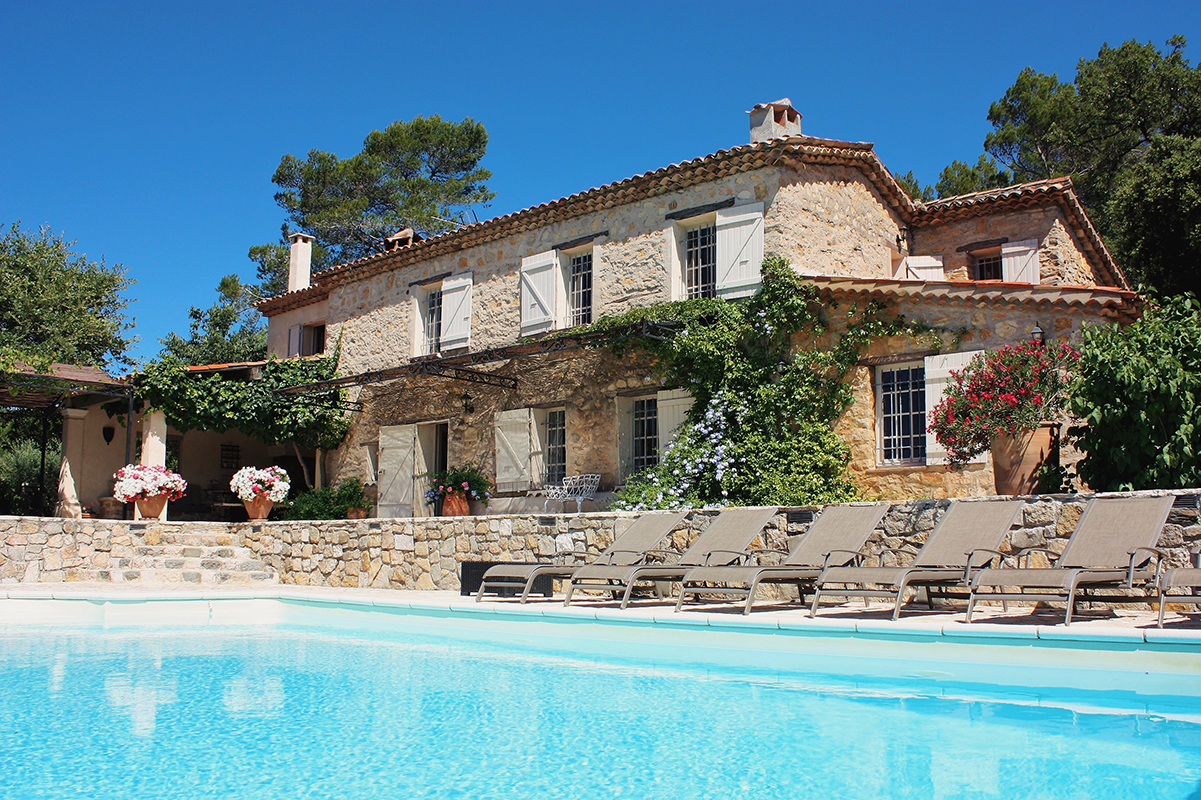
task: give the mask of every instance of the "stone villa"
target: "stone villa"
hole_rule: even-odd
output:
[[[753,108],[749,143],[422,240],[402,231],[378,254],[309,276],[309,237],[293,235],[288,291],[259,305],[270,322],[270,349],[281,357],[311,354],[340,341],[340,371],[362,408],[344,445],[323,457],[330,477],[360,476],[378,487],[379,516],[422,515],[423,475],[453,465],[479,463],[496,478],[499,509],[522,507],[517,499],[565,474],[601,473],[603,488],[618,485],[629,472],[650,463],[671,438],[691,400],[673,387],[661,386],[639,357],[616,358],[606,350],[529,345],[530,336],[550,341],[568,328],[638,307],[695,296],[744,297],[756,291],[763,254],[781,253],[830,300],[874,298],[910,318],[961,333],[938,348],[916,348],[910,340],[880,341],[854,374],[855,404],[836,428],[853,448],[852,469],[864,487],[890,497],[990,494],[992,477],[987,459],[960,472],[945,471],[934,438],[925,434],[924,411],[935,403],[950,370],[963,366],[974,351],[1029,339],[1036,327],[1048,338],[1073,337],[1084,323],[1132,319],[1135,296],[1094,229],[1066,177],[926,203],[910,198],[868,145],[802,135],[799,114],[786,99]]]

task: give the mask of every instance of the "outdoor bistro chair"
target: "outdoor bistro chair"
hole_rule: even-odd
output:
[[[800,594],[799,602],[804,602],[805,592],[828,566],[843,565],[853,559],[890,507],[888,502],[869,504],[827,506],[779,565],[701,566],[687,572],[682,582],[676,611],[680,611],[688,595],[726,595],[746,597],[743,614],[749,614],[759,585],[765,583],[795,584]],[[720,586],[708,586],[704,584],[724,584]]]
[[[550,501],[555,500],[561,501],[574,500],[577,506],[577,513],[582,513],[582,501],[594,498],[599,486],[601,478],[601,474],[583,474],[577,475],[565,476],[561,484],[546,486],[543,491],[544,499],[544,512],[548,507]]]
[[[1146,596],[1087,596],[1089,590],[1099,588],[1135,589],[1136,583],[1146,585],[1154,581],[1165,564],[1165,553],[1155,547],[1174,501],[1174,496],[1092,498],[1086,507],[1063,553],[1056,558],[1053,566],[1045,568],[992,568],[980,570],[970,581],[971,590],[965,621],[970,623],[975,603],[980,600],[1023,601],[1067,601],[1064,624],[1070,624],[1078,591],[1083,592],[1092,603],[1150,602]],[[1045,548],[1033,547],[1021,551],[1016,560],[1020,566],[1024,557],[1028,566],[1030,553],[1041,552],[1052,558],[1057,554]],[[1155,571],[1146,568],[1151,559],[1158,557]],[[1005,587],[1016,588],[1016,592],[996,591]],[[994,592],[982,591],[982,587],[992,587]]]
[[[1166,606],[1168,602],[1193,605],[1201,604],[1201,568],[1192,567],[1166,569],[1160,573],[1157,585],[1159,598],[1158,627],[1163,628]],[[1183,594],[1167,595],[1168,589],[1180,589],[1191,590]]]
[[[637,518],[592,564],[610,566],[622,566],[640,563],[646,552],[657,547],[687,516],[687,512],[671,513],[646,513]],[[500,589],[522,586],[521,603],[525,603],[536,579],[542,576],[564,579],[569,578],[585,564],[581,563],[570,564],[506,564],[490,567],[484,575],[476,595],[477,602],[483,599],[485,592],[490,590],[499,593]]]
[[[936,589],[967,585],[972,569],[983,567],[990,561],[1024,505],[1023,500],[955,501],[946,512],[910,565],[906,567],[829,566],[817,580],[810,616],[815,616],[822,598],[829,595],[891,598],[895,599],[892,619],[897,619],[904,601],[907,587],[926,587],[929,607],[933,608]]]
[[[763,530],[777,512],[777,507],[764,508],[726,508],[714,519],[691,546],[672,563],[642,563],[630,566],[590,565],[581,568],[572,575],[567,588],[565,605],[570,604],[573,592],[578,589],[607,592],[615,596],[622,591],[621,609],[626,608],[633,588],[637,582],[680,581],[692,567],[729,564],[743,561],[750,556],[746,549]],[[647,550],[647,557],[669,558],[674,553]]]

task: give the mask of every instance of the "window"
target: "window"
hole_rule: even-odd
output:
[[[566,418],[564,409],[546,411],[545,456],[545,485],[561,485],[566,474],[567,453],[566,442]]]
[[[978,281],[1003,280],[1003,269],[1001,252],[998,250],[986,251],[971,254],[973,279]]]
[[[717,225],[707,225],[685,231],[685,257],[684,261],[686,298],[716,297]]]
[[[232,470],[236,471],[240,466],[240,448],[238,444],[220,444],[220,469],[225,470]]]
[[[326,327],[323,323],[310,326],[308,329],[308,342],[309,346],[307,355],[318,355],[325,353]]]
[[[658,411],[656,398],[635,399],[633,403],[632,464],[635,471],[654,466],[658,463]]]
[[[571,327],[592,323],[592,315],[593,253],[589,251],[571,256],[569,264],[569,289],[568,293],[569,313],[569,323]]]
[[[319,323],[292,326],[288,332],[288,348],[287,353],[288,357],[316,355],[324,353],[325,349],[326,327],[323,322]]]
[[[425,296],[422,311],[424,354],[436,354],[440,352],[441,348],[442,318],[442,291],[440,287],[428,291]]]
[[[926,392],[924,364],[917,363],[877,368],[876,391],[880,464],[926,463]]]

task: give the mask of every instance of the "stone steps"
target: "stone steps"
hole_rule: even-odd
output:
[[[76,572],[76,580],[119,583],[154,584],[168,583],[221,584],[278,584],[278,575],[273,571],[240,571],[205,569],[163,568],[111,567],[107,569],[81,569]]]

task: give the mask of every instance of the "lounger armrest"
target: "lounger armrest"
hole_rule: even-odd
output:
[[[722,553],[743,557],[740,560],[745,563],[746,558],[749,554],[748,551],[740,550],[733,550],[715,549],[708,552],[705,558],[705,565],[710,566],[710,560],[715,554]]]
[[[1137,547],[1127,551],[1130,557],[1126,588],[1133,588],[1133,584],[1134,572],[1136,568],[1136,558],[1141,551],[1149,554],[1146,560],[1149,560],[1152,555],[1158,556],[1158,561],[1156,567],[1156,577],[1157,581],[1161,569],[1168,559],[1168,554],[1165,550],[1155,547]]]
[[[830,559],[832,555],[836,553],[850,555],[853,559],[847,559],[861,562],[863,555],[860,551],[854,551],[842,549],[835,549],[825,553],[823,564],[823,570],[827,569],[830,565]]]
[[[998,563],[1002,563],[1009,555],[998,550],[990,548],[976,548],[964,553],[967,557],[964,580],[966,584],[971,585],[974,558],[977,553],[989,553],[1002,560]],[[993,560],[990,557],[989,561]]]
[[[1021,560],[1024,556],[1027,560],[1026,562],[1028,566],[1028,557],[1030,553],[1037,552],[1042,552],[1057,559],[1060,554],[1048,548],[1036,546],[1023,549],[1017,553],[1016,558],[1018,565],[1021,566]]]

